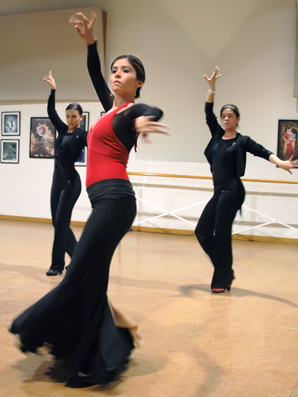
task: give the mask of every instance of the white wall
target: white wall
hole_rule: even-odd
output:
[[[112,60],[119,54],[131,53],[141,58],[146,66],[147,79],[141,93],[141,100],[149,104],[153,104],[163,109],[165,114],[163,121],[172,126],[171,137],[153,136],[153,145],[143,145],[139,142],[137,154],[131,153],[128,170],[194,175],[210,175],[209,167],[204,158],[203,152],[209,138],[209,133],[205,125],[203,108],[207,87],[202,75],[211,73],[215,63],[221,68],[222,76],[218,83],[215,108],[217,114],[221,105],[231,101],[239,106],[241,115],[241,133],[248,135],[276,153],[278,119],[297,119],[296,104],[293,94],[296,25],[296,9],[294,0],[260,0],[216,59],[211,59],[164,9],[157,0],[102,0],[97,3],[108,13],[107,46],[107,69]],[[29,138],[30,116],[46,116],[46,103],[31,104],[0,105],[0,111],[21,111],[20,164],[0,164],[0,214],[50,218],[49,197],[53,160],[29,159]],[[171,211],[208,200],[212,193],[212,181],[142,177],[134,176],[131,179],[139,196],[159,207]],[[246,205],[275,219],[296,226],[298,222],[296,207],[298,186],[254,183],[244,183],[247,190]],[[292,176],[261,159],[248,155],[246,177],[298,181],[298,170],[294,170]],[[193,229],[192,225],[174,218],[170,215],[141,225],[166,228]],[[298,238],[298,231],[277,225],[255,230],[251,234]],[[84,188],[73,213],[73,220],[85,220],[90,212],[90,206]],[[267,218],[248,212],[244,209],[244,221],[237,217],[235,229],[252,225]],[[204,204],[178,213],[195,225]],[[101,108],[98,103],[83,103],[84,110],[89,111],[91,124],[98,117]],[[159,209],[140,202],[137,222],[144,213],[160,214]],[[79,171],[84,185],[85,179],[85,168],[81,167]],[[61,116],[66,104],[57,104]],[[216,25],[211,20],[209,29],[216,29]]]
[[[53,71],[56,80],[59,84],[60,98],[66,101],[96,100],[97,98],[88,75],[81,72],[85,67],[85,48],[79,45],[73,25],[68,23],[70,16],[80,9],[70,9],[40,12],[34,12],[16,15],[0,16],[0,37],[5,38],[0,41],[0,52],[1,56],[0,69],[1,82],[0,87],[0,103],[19,100],[20,103],[31,101],[41,101],[45,98],[47,91],[46,85],[40,87],[38,76],[46,75],[49,70]],[[104,17],[100,7],[94,7],[91,9],[87,7],[80,10],[88,14],[94,9],[98,16],[94,32],[99,38],[101,59],[104,59],[103,36]],[[74,82],[74,76],[79,76],[80,84],[80,90]]]

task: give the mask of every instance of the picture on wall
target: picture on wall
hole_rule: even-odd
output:
[[[86,145],[82,151],[81,151],[80,155],[75,163],[76,166],[86,166],[87,162],[87,148]]]
[[[298,127],[298,120],[278,120],[278,141],[277,156],[283,160],[289,160],[292,156],[292,160],[298,160],[298,147],[297,143]]]
[[[14,112],[2,112],[1,115],[1,135],[4,136],[16,135],[20,135],[20,113],[21,112],[18,111]]]
[[[31,117],[30,132],[30,147],[29,158],[54,158],[54,147],[56,136],[56,130],[54,126],[48,117]]]
[[[75,165],[80,166],[86,166],[87,162],[87,147],[85,147],[82,151],[79,157],[75,163]],[[80,128],[87,131],[89,130],[89,112],[83,112],[83,118],[80,123]]]
[[[83,118],[80,122],[80,128],[87,131],[89,130],[89,112],[83,112]]]
[[[1,149],[0,147],[1,153],[1,163],[19,163],[19,139],[13,139],[9,140],[7,139],[2,139],[1,142]]]

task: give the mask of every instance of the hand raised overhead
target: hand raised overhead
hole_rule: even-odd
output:
[[[216,74],[219,72],[219,68],[216,66],[210,78],[208,76],[204,75],[202,76],[205,78],[209,85],[211,89],[215,89],[215,83],[217,79],[222,75],[220,74]]]
[[[97,17],[97,15],[92,11],[91,21],[81,12],[76,13],[76,14],[71,16],[69,20],[69,23],[71,23],[75,24],[75,28],[84,42],[88,44],[93,44],[96,39],[94,36],[93,29],[94,24]]]
[[[43,77],[43,80],[49,84],[54,91],[56,88],[56,84],[55,80],[52,75],[52,73],[50,70],[48,75]]]

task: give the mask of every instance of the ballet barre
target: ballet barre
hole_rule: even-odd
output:
[[[144,219],[134,222],[133,225],[134,226],[160,218],[167,216],[171,216],[184,222],[190,225],[195,228],[196,224],[176,214],[184,210],[193,208],[206,203],[210,200],[207,200],[197,203],[181,208],[172,211],[168,211],[136,195],[136,199],[139,201],[149,205],[161,212],[160,214]],[[277,223],[287,228],[294,230],[298,232],[298,229],[284,222],[278,220],[244,205],[242,205],[242,209],[249,211],[266,218],[267,221],[251,227],[245,228],[244,229],[232,232],[232,234],[240,234],[258,228],[266,226]],[[145,172],[128,172],[128,175],[134,176],[153,177],[160,177],[180,179],[189,179],[208,180],[212,180],[211,176],[186,175],[178,174],[157,173]],[[242,183],[243,182],[264,183],[298,185],[298,181],[283,180],[263,179],[241,178]]]

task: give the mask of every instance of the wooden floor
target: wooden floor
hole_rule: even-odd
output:
[[[236,276],[231,292],[215,295],[210,293],[211,265],[194,237],[131,232],[127,234],[115,254],[111,268],[109,296],[113,304],[139,323],[139,331],[143,338],[143,345],[133,353],[129,368],[121,380],[107,387],[96,386],[86,389],[69,389],[65,387],[66,378],[55,367],[51,356],[25,356],[14,347],[15,338],[6,331],[12,319],[61,281],[63,276],[47,277],[44,272],[49,268],[53,231],[51,225],[6,221],[0,221],[0,390],[0,396],[10,397],[35,396],[61,396],[182,397],[194,396],[199,397],[298,397],[298,246],[277,244],[234,241],[234,268]],[[79,238],[82,228],[73,228]]]

